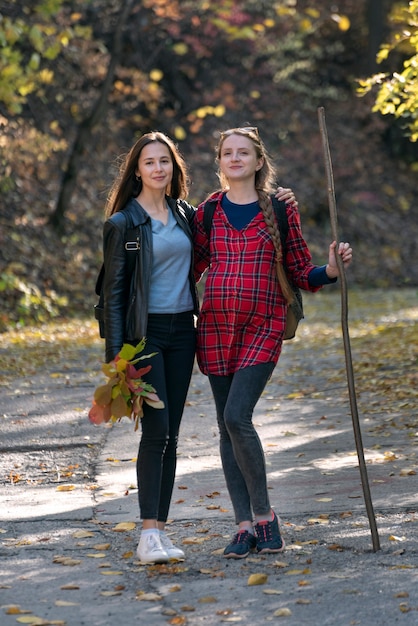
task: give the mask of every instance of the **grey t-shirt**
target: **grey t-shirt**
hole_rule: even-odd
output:
[[[151,219],[152,225],[153,247],[153,260],[149,306],[149,313],[178,313],[193,310],[193,302],[189,280],[189,274],[191,259],[191,242],[177,222],[170,208],[166,226],[159,220]]]

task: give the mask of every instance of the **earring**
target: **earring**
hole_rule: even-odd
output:
[[[137,175],[135,175],[135,178],[138,183],[141,179],[141,177]]]

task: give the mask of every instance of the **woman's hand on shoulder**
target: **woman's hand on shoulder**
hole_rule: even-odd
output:
[[[287,205],[291,203],[297,205],[298,207],[298,203],[292,190],[292,189],[279,186],[276,191],[275,196],[279,201],[285,201]]]
[[[352,260],[353,254],[353,250],[348,242],[342,242],[337,246],[336,241],[333,241],[329,247],[329,260],[328,264],[326,268],[326,273],[329,279],[335,278],[339,276],[339,270],[337,265],[336,254],[339,254],[343,262],[345,269],[349,266]]]

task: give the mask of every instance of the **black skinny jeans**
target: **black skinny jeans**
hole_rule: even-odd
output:
[[[175,478],[177,446],[179,429],[192,372],[195,352],[196,334],[192,312],[174,314],[150,314],[148,318],[147,339],[144,354],[158,352],[149,360],[138,361],[138,369],[151,363],[152,369],[142,378],[153,385],[159,397],[165,404],[164,410],[151,407],[144,402],[143,407],[144,415],[141,421],[142,432],[137,461],[137,474],[139,505],[142,519],[156,519],[162,523],[167,520]]]
[[[252,515],[261,515],[268,514],[270,510],[264,452],[260,440],[252,422],[253,411],[260,396],[275,367],[275,363],[264,363],[242,369],[228,376],[208,375],[215,401],[220,437],[220,451],[222,464],[227,486],[234,510],[236,523],[254,519]]]

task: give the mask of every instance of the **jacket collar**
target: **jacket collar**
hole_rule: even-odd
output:
[[[135,198],[131,198],[125,206],[124,210],[129,212],[132,218],[132,222],[134,227],[145,224],[150,218],[146,211],[142,207],[136,200]],[[172,210],[176,215],[180,210],[184,215],[184,211],[181,211],[181,206],[176,199],[166,196],[166,201]]]
[[[135,198],[131,198],[128,202],[123,210],[129,212],[131,216],[132,220],[133,227],[145,224],[149,220],[149,216],[139,203],[137,202]]]

